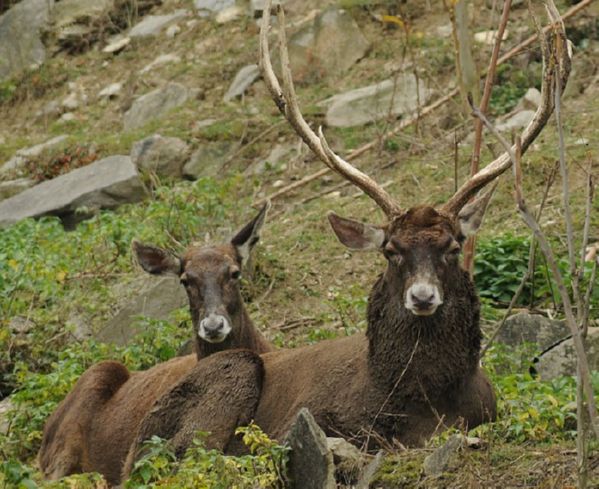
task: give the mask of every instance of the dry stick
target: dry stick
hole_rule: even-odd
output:
[[[529,257],[527,269],[520,282],[518,287],[511,300],[507,309],[504,314],[500,323],[493,332],[490,338],[481,351],[480,357],[483,358],[496,339],[506,323],[507,319],[510,315],[516,303],[523,291],[526,284],[534,273],[535,255],[536,241],[533,233],[529,248]],[[550,189],[554,182],[557,170],[557,166],[552,169],[547,181],[544,193],[535,219],[540,220]]]
[[[587,403],[591,425],[596,436],[597,435],[596,418],[596,410],[588,363],[580,331],[574,317],[569,296],[552,249],[538,223],[528,209],[523,199],[521,182],[522,176],[519,155],[514,153],[510,144],[480,111],[473,107],[473,113],[482,120],[489,131],[497,138],[508,154],[512,162],[515,181],[515,196],[519,211],[525,222],[533,232],[551,270],[561,296],[566,316],[566,321],[571,333],[578,359],[578,366],[583,387],[587,399]],[[519,153],[520,141],[518,137],[517,146],[517,153]]]
[[[594,192],[594,185],[592,177],[592,164],[589,160],[589,167],[587,172],[586,187],[586,195],[585,218],[583,228],[583,237],[581,245],[580,266],[577,274],[574,278],[576,285],[576,289],[580,291],[580,285],[582,281],[584,273],[584,268],[586,249],[588,245],[590,228],[591,215]],[[590,306],[590,298],[585,297],[584,301],[579,294],[580,301],[578,305],[578,318],[583,330],[583,337],[586,337],[588,325],[587,304]],[[591,280],[588,285],[587,290],[592,289],[594,280]],[[586,315],[587,321],[581,322]]]
[[[430,114],[443,105],[455,97],[460,92],[457,86],[447,94],[421,110],[419,116],[401,121],[397,126],[385,134],[385,138],[391,137],[402,131],[416,122],[420,119]],[[273,200],[313,181],[321,177],[332,170],[328,167],[320,170],[276,191],[272,194],[253,203],[254,207],[262,205],[269,199]],[[502,56],[497,61],[497,66],[507,61],[535,42],[538,38],[538,33],[531,36],[513,48]],[[350,161],[360,156],[377,145],[378,140],[374,140],[350,152],[345,158],[346,161]],[[565,20],[575,15],[583,9],[591,4],[594,0],[584,0],[571,8],[560,17]],[[547,32],[552,26],[545,26],[541,32]],[[485,76],[486,72],[480,75]]]
[[[490,99],[502,40],[509,17],[511,5],[511,0],[506,0],[504,4],[488,68],[484,86],[483,93],[480,104],[480,109],[483,114],[487,112]],[[482,137],[482,131],[483,125],[481,120],[477,118],[475,121],[475,139],[471,162],[471,175],[475,175],[479,171]],[[472,277],[473,271],[475,249],[476,245],[475,236],[471,236],[466,242],[464,248],[464,254],[463,265]]]

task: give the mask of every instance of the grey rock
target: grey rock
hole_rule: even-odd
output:
[[[543,380],[547,380],[563,376],[572,376],[576,375],[576,351],[571,338],[561,343],[541,356],[539,358],[535,368],[537,372]],[[585,341],[585,349],[590,370],[593,371],[599,370],[599,328],[595,327],[588,330],[588,335]]]
[[[510,316],[507,320],[497,336],[496,341],[515,347],[525,342],[530,343],[535,343],[539,346],[539,351],[543,351],[564,338],[569,334],[569,329],[564,321],[556,320],[552,320],[540,315],[534,315],[524,312]]]
[[[380,450],[372,460],[365,468],[360,479],[356,485],[356,489],[369,489],[370,485],[382,463],[384,458],[384,451]]]
[[[298,489],[336,489],[334,474],[333,456],[327,446],[326,436],[307,409],[301,408],[287,436],[287,442],[291,448],[289,459],[288,471],[291,481],[291,487]]]
[[[109,43],[104,47],[102,51],[109,54],[115,54],[123,50],[127,46],[131,43],[131,38],[127,37],[117,36],[109,41]]]
[[[234,20],[241,18],[245,14],[245,10],[242,6],[238,5],[234,5],[223,10],[217,13],[215,17],[215,21],[219,24],[225,24]]]
[[[9,330],[14,334],[21,335],[25,335],[32,331],[35,327],[35,323],[34,323],[26,318],[20,316],[12,317],[8,325]]]
[[[176,277],[149,277],[140,291],[103,326],[96,336],[98,340],[119,345],[125,345],[140,331],[135,320],[140,316],[149,317],[155,319],[167,319],[172,311],[184,306],[188,303],[186,293]]]
[[[98,98],[103,98],[112,99],[118,97],[122,89],[122,83],[116,82],[108,85],[98,93]]]
[[[439,476],[445,471],[458,452],[465,444],[464,435],[456,434],[450,436],[450,437],[445,444],[437,449],[431,454],[426,457],[423,464],[424,472],[427,476]]]
[[[164,54],[160,55],[156,58],[150,63],[140,70],[139,73],[142,74],[149,72],[155,68],[168,63],[175,62],[180,62],[181,58],[177,55],[173,54]]]
[[[219,12],[231,7],[235,5],[235,0],[194,0],[194,6],[200,16],[208,16]]]
[[[22,72],[41,65],[46,59],[46,50],[41,40],[42,30],[46,27],[49,20],[50,12],[54,4],[54,0],[23,0],[12,7],[0,17],[0,80],[16,77]]]
[[[327,444],[328,448],[332,453],[335,466],[336,479],[346,481],[355,481],[360,471],[364,464],[364,457],[360,450],[346,440],[342,438],[327,437]]]
[[[332,75],[338,76],[346,71],[367,53],[370,44],[348,11],[333,8],[325,11],[319,15],[308,25],[290,37],[288,44],[291,68],[294,75],[294,80],[300,82],[311,82]]]
[[[56,215],[64,218],[71,217],[80,208],[84,207],[89,209],[112,208],[124,203],[138,201],[146,197],[146,190],[135,167],[128,156],[111,156],[53,179],[41,183],[10,198],[0,202],[0,227],[4,227],[26,218],[47,215]]]
[[[76,115],[72,112],[66,112],[59,118],[59,122],[64,123],[75,121],[77,119]]]
[[[228,102],[234,98],[242,96],[245,92],[260,76],[260,71],[258,65],[254,64],[250,64],[240,69],[236,75],[230,87],[222,99],[226,102]]]
[[[232,148],[232,144],[228,142],[210,142],[203,145],[192,154],[189,160],[183,168],[183,174],[186,178],[195,179],[219,175],[222,167],[226,160],[227,156],[230,152]]]
[[[181,27],[177,24],[173,24],[168,27],[167,28],[165,32],[166,37],[171,39],[181,32]]]
[[[496,125],[497,130],[504,132],[521,129],[526,127],[532,120],[536,111],[530,110],[524,110],[514,114],[507,119]]]
[[[130,130],[138,128],[144,125],[149,121],[160,117],[169,111],[184,104],[190,98],[190,91],[182,85],[177,83],[169,83],[164,87],[150,92],[137,98],[133,103],[131,107],[124,115],[124,126],[125,130]]]
[[[18,194],[31,187],[35,185],[35,181],[29,178],[20,178],[18,179],[0,182],[0,200],[3,200]]]
[[[36,119],[39,120],[48,119],[52,119],[57,117],[62,114],[63,110],[60,104],[57,100],[53,100],[46,103],[42,109],[38,110],[35,114]]]
[[[61,0],[57,2],[52,10],[50,18],[50,29],[51,36],[57,43],[59,47],[68,47],[86,40],[99,28],[98,24],[100,20],[107,19],[110,13],[115,10],[115,0]]]
[[[541,105],[542,101],[541,94],[539,90],[533,87],[527,90],[527,91],[520,101],[517,107],[520,110],[535,110]]]
[[[154,36],[158,35],[161,31],[176,22],[188,16],[189,12],[184,9],[179,9],[170,14],[162,15],[149,15],[145,17],[129,31],[128,36],[131,38],[136,38]]]
[[[182,174],[182,168],[189,155],[189,147],[183,140],[173,137],[164,137],[158,134],[156,134],[134,143],[131,152],[131,158],[134,164],[141,170],[153,172],[160,177],[180,177]]]
[[[397,116],[410,113],[416,110],[418,101],[417,92],[417,79],[412,73],[401,73],[394,79],[386,80],[377,84],[352,90],[348,92],[333,96],[321,104],[328,106],[326,114],[327,125],[337,127],[348,127],[366,124],[390,116]],[[425,85],[423,81],[419,79],[418,88],[421,104],[426,103],[432,93]]]
[[[14,409],[14,405],[9,397],[8,397],[0,401],[0,435],[7,435],[9,431],[10,427],[10,421],[8,418],[8,412]]]
[[[53,148],[65,141],[69,137],[66,135],[59,135],[43,143],[31,147],[18,150],[11,159],[0,167],[0,176],[9,172],[18,170],[30,160],[42,154],[43,151]]]

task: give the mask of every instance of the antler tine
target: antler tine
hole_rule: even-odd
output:
[[[554,102],[555,84],[560,82],[563,92],[569,76],[571,65],[571,55],[563,24],[560,18],[555,13],[548,9],[553,28],[545,36],[541,35],[543,62],[543,75],[541,93],[542,103],[537,109],[533,118],[521,135],[521,150],[523,154],[537,137],[547,123],[554,109]],[[457,215],[464,205],[483,187],[506,171],[512,164],[509,154],[505,152],[500,156],[465,182],[450,199],[442,206],[442,210],[453,215]],[[516,150],[514,145],[511,150]]]
[[[272,0],[269,0],[264,8],[260,36],[260,65],[264,80],[276,105],[297,133],[319,159],[327,166],[361,189],[375,201],[389,218],[401,212],[401,208],[394,201],[388,193],[372,179],[333,152],[326,141],[320,128],[318,137],[305,120],[299,107],[291,73],[286,39],[284,10],[278,5],[280,57],[283,85],[282,89],[272,67],[268,42],[268,33],[272,4]]]

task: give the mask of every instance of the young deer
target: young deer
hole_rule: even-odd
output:
[[[255,401],[255,391],[248,388],[247,404],[217,404],[223,400],[204,395],[199,387],[190,397],[194,402],[181,402],[182,389],[165,394],[144,420],[129,457],[129,467],[142,441],[154,434],[172,439],[179,454],[185,447],[177,433],[220,424],[219,413],[226,409],[229,418],[236,409],[243,418],[256,402],[255,421],[270,436],[282,441],[300,407],[307,407],[328,435],[343,436],[355,443],[369,448],[395,440],[407,445],[420,445],[440,428],[458,424],[469,429],[496,417],[496,401],[492,386],[480,366],[481,331],[479,321],[479,303],[472,280],[460,264],[459,256],[464,239],[478,230],[493,190],[471,200],[478,192],[510,167],[509,157],[505,153],[472,177],[443,205],[437,208],[425,205],[404,209],[379,185],[331,151],[321,132],[318,137],[303,119],[297,102],[289,69],[282,8],[278,12],[283,86],[282,90],[271,66],[267,44],[271,2],[264,10],[260,44],[263,77],[277,106],[303,140],[324,163],[368,194],[387,215],[388,223],[381,225],[367,224],[330,214],[329,220],[339,240],[351,249],[379,251],[387,258],[387,266],[374,285],[369,297],[366,333],[289,350],[281,350],[261,355],[264,369],[246,370],[240,358],[239,378],[229,380],[231,387],[248,382],[260,389],[259,399]],[[544,67],[541,105],[522,136],[522,149],[527,149],[546,123],[553,109],[553,89],[558,82],[564,87],[569,74],[570,60],[562,24],[555,22],[553,29],[543,43]],[[209,364],[200,363],[186,379],[187,385],[203,385],[206,378],[219,371],[219,361]],[[226,447],[229,433],[212,442],[215,447]]]
[[[74,473],[95,471],[101,473],[111,485],[118,483],[125,458],[141,421],[159,397],[192,370],[197,361],[214,353],[230,349],[245,348],[260,353],[271,351],[272,347],[254,326],[245,309],[239,289],[241,270],[258,240],[270,204],[266,204],[252,221],[245,226],[227,243],[215,246],[190,246],[182,257],[178,257],[163,249],[133,241],[132,248],[142,268],[151,274],[173,274],[179,276],[187,291],[194,330],[195,354],[179,357],[157,365],[147,371],[129,372],[125,366],[115,361],[103,361],[89,368],[47,421],[38,457],[40,466],[46,478],[55,479]]]

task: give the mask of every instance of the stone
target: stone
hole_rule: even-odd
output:
[[[532,120],[536,112],[532,110],[524,110],[514,114],[496,125],[497,130],[501,132],[508,132],[525,128]]]
[[[122,83],[116,82],[110,84],[103,89],[98,93],[98,97],[101,98],[113,99],[117,97],[120,93],[122,89]]]
[[[232,148],[232,144],[229,142],[211,142],[204,144],[193,153],[188,161],[183,168],[183,176],[190,179],[198,179],[204,177],[215,177],[219,175],[228,155]]]
[[[59,118],[59,122],[64,123],[75,121],[77,118],[75,114],[71,112],[69,112],[62,114],[63,115]]]
[[[257,64],[251,64],[246,66],[245,66],[239,70],[229,88],[223,98],[226,103],[237,97],[241,97],[245,92],[260,76],[260,70]]]
[[[140,316],[163,320],[168,318],[173,311],[188,304],[187,296],[177,277],[164,276],[166,277],[144,277],[145,283],[140,287],[135,289],[140,291],[106,323],[96,335],[97,340],[118,345],[126,345],[134,336],[140,332],[136,320]]]
[[[235,0],[194,0],[194,6],[200,16],[206,17],[211,15],[222,11],[235,5]]]
[[[166,86],[152,91],[134,100],[131,107],[124,115],[124,126],[125,130],[131,130],[141,127],[151,120],[161,117],[169,111],[184,104],[190,97],[190,91],[182,85],[177,83],[168,83]]]
[[[365,468],[360,479],[356,485],[356,489],[370,489],[370,484],[374,478],[383,461],[385,454],[383,450],[379,450],[370,463]]]
[[[16,171],[23,167],[28,161],[40,155],[45,151],[54,148],[68,139],[68,135],[59,135],[43,143],[31,147],[18,150],[11,159],[0,167],[0,176],[9,172]]]
[[[103,159],[50,180],[45,181],[10,198],[0,202],[0,229],[26,218],[48,215],[56,215],[62,218],[71,218],[79,208],[86,208],[91,210],[103,208],[113,208],[124,203],[139,201],[146,197],[147,192],[139,176],[137,169],[128,156],[117,155]]]
[[[498,32],[493,30],[485,31],[478,32],[474,34],[474,40],[479,43],[484,44],[490,45],[494,45]],[[502,36],[502,42],[508,39],[509,33],[506,28]]]
[[[32,331],[35,327],[35,323],[34,323],[26,318],[19,316],[12,317],[8,325],[8,329],[14,334],[19,335],[25,335]]]
[[[332,453],[335,466],[336,479],[346,481],[355,481],[359,475],[360,471],[364,464],[364,457],[360,450],[346,440],[342,438],[327,437],[327,447]]]
[[[291,481],[291,487],[297,489],[333,489],[337,488],[334,476],[335,472],[332,453],[328,448],[325,434],[316,422],[307,408],[301,408],[288,433],[286,441],[290,448],[288,471]]]
[[[530,109],[535,110],[541,105],[542,101],[542,97],[540,91],[533,87],[527,90],[521,101],[522,107],[524,109]]]
[[[244,15],[245,9],[238,5],[234,5],[227,8],[217,13],[215,17],[215,21],[219,24],[224,24],[240,18]]]
[[[177,24],[173,24],[168,27],[165,32],[166,37],[171,39],[181,32],[181,27]]]
[[[173,54],[164,54],[160,55],[147,65],[139,71],[140,74],[144,74],[159,66],[169,63],[174,62],[180,62],[181,58],[177,55]]]
[[[130,156],[132,161],[140,170],[152,172],[161,177],[181,177],[183,166],[189,156],[189,146],[181,139],[174,137],[164,137],[158,134],[155,134],[133,144]]]
[[[369,41],[365,38],[360,29],[348,11],[332,8],[316,16],[313,21],[290,37],[288,45],[291,69],[294,75],[294,81],[301,83],[308,83],[320,80],[328,76],[339,77],[365,55],[370,47]]]
[[[427,476],[431,476],[435,477],[441,475],[448,467],[451,462],[465,443],[464,436],[460,434],[455,434],[450,436],[446,443],[442,446],[438,448],[431,454],[426,457],[423,464],[424,472]]]
[[[76,92],[71,92],[62,102],[62,106],[67,110],[71,111],[75,110],[80,107],[81,104],[87,101],[87,96],[83,92],[80,91]]]
[[[35,181],[29,178],[20,178],[18,179],[0,182],[0,200],[3,200],[18,194],[31,187],[35,185]]]
[[[349,127],[367,124],[387,117],[391,115],[395,117],[414,112],[417,108],[417,79],[412,73],[399,73],[395,79],[391,79],[372,85],[360,88],[334,96],[321,104],[329,107],[326,112],[326,124],[335,127]],[[420,97],[420,104],[425,104],[433,92],[425,86],[423,80],[419,80],[418,88]]]
[[[131,38],[138,38],[154,36],[158,35],[165,28],[189,15],[188,11],[184,9],[176,9],[173,13],[164,15],[150,15],[146,16],[128,32],[128,36]]]
[[[572,338],[569,338],[543,354],[539,358],[535,366],[535,370],[543,380],[550,380],[558,377],[567,376],[576,376],[576,371],[577,357]],[[585,348],[590,371],[595,371],[599,370],[599,327],[591,327],[588,331],[588,335],[585,341]]]
[[[507,320],[497,336],[496,341],[514,347],[520,345],[525,342],[538,344],[539,351],[545,350],[566,337],[569,333],[569,329],[564,321],[560,320],[552,320],[540,315],[535,315],[524,312],[510,316]]]
[[[60,104],[57,100],[53,100],[46,103],[42,109],[38,110],[35,114],[36,120],[52,118],[58,117],[62,113],[63,109]]]
[[[131,43],[131,38],[126,36],[124,37],[119,36],[112,39],[107,46],[104,47],[102,51],[109,54],[115,54],[123,50],[127,46]]]
[[[8,435],[10,427],[10,422],[8,414],[14,409],[14,405],[9,397],[8,397],[0,401],[0,435]]]
[[[15,78],[23,72],[41,65],[45,60],[47,55],[46,50],[41,38],[43,29],[47,26],[52,8],[54,4],[54,0],[23,0],[13,6],[0,17],[0,80]]]

